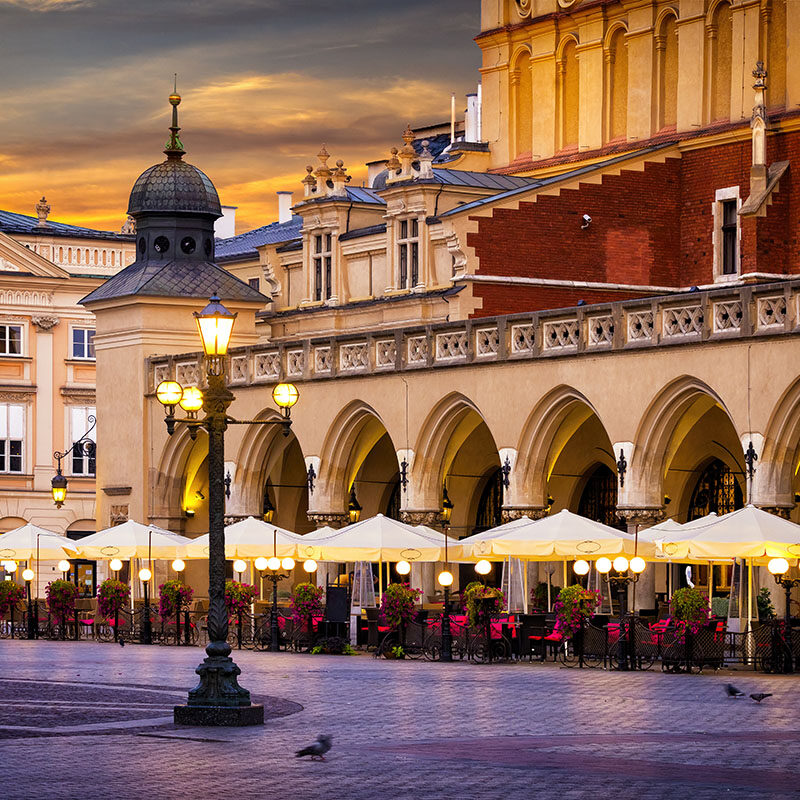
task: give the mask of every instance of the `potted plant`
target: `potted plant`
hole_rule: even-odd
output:
[[[352,647],[347,640],[341,637],[332,636],[321,640],[310,650],[311,654],[344,655],[355,655],[356,651]]]
[[[564,639],[569,638],[582,628],[584,624],[594,616],[596,610],[601,604],[601,598],[598,592],[586,589],[576,584],[561,589],[559,596],[553,607],[556,617],[556,625]]]
[[[767,622],[776,618],[776,613],[772,603],[769,589],[765,587],[760,589],[756,599],[758,614],[759,622]]]
[[[182,609],[187,608],[193,597],[193,589],[189,586],[176,579],[172,579],[167,581],[159,586],[159,614],[163,620],[179,615]]]
[[[25,591],[23,587],[11,580],[0,581],[0,617],[4,617],[8,613],[13,622],[13,612],[18,603],[25,597]]]
[[[50,614],[60,621],[61,639],[65,638],[66,626],[66,620],[73,616],[78,595],[78,588],[71,582],[62,579],[58,579],[49,583],[45,589],[48,609]]]
[[[99,616],[107,620],[114,620],[115,636],[119,620],[119,613],[130,601],[130,589],[127,584],[114,578],[103,580],[98,589],[97,595]]]
[[[708,597],[698,588],[685,587],[677,590],[673,593],[670,603],[670,612],[673,619],[684,627],[688,627],[695,634],[709,618],[709,604]]]
[[[258,592],[256,586],[249,584],[230,580],[225,583],[225,600],[229,613],[237,613],[248,611]]]
[[[323,589],[305,581],[296,585],[293,590],[290,599],[290,604],[295,621],[300,624],[305,624],[309,638],[309,642],[313,641],[313,616],[322,612],[323,608],[322,598],[323,594]]]
[[[421,590],[411,588],[407,583],[392,583],[387,586],[382,598],[380,610],[381,616],[387,625],[402,632],[413,617],[415,604],[422,593]]]
[[[487,627],[493,619],[497,618],[502,611],[504,600],[502,591],[493,587],[488,587],[478,581],[468,584],[463,593],[470,627],[476,628]]]

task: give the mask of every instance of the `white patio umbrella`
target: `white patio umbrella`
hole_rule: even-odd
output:
[[[280,558],[298,558],[298,549],[305,537],[253,517],[248,517],[225,527],[225,558],[230,559],[241,559],[248,560],[275,555]],[[209,558],[209,535],[206,534],[190,541],[186,552],[189,558]]]
[[[676,561],[688,560],[721,561],[737,558],[752,559],[766,559],[777,557],[791,559],[800,557],[800,525],[751,505],[720,516],[712,514],[685,524],[678,530],[654,535],[655,546],[662,555]]]
[[[0,535],[0,560],[27,561],[35,559],[44,560],[57,560],[75,558],[80,549],[77,542],[58,534],[27,522],[27,524]]]
[[[552,560],[570,558],[586,558],[605,555],[633,555],[635,550],[635,537],[626,533],[565,510],[538,520],[523,518],[460,540],[456,548],[461,556],[467,559],[483,559],[512,557],[533,560]],[[654,544],[640,541],[638,555],[653,555],[655,548]]]
[[[421,529],[379,514],[334,531],[330,536],[320,536],[304,543],[300,551],[301,557],[324,561],[344,562],[367,561],[371,562],[388,561],[434,562],[444,560],[444,536],[430,529]]]
[[[78,546],[83,557],[91,559],[168,559],[185,558],[188,546],[193,540],[155,526],[141,524],[131,519],[121,524],[105,529],[81,539]]]

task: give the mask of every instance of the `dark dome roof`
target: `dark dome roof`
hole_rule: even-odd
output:
[[[218,217],[222,216],[218,194],[211,180],[200,170],[190,164],[174,158],[169,159],[148,169],[139,176],[134,185],[130,195],[128,213],[134,216],[138,213],[159,212],[173,213],[178,212],[210,214]]]

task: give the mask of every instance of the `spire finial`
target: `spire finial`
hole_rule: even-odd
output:
[[[170,128],[171,134],[166,146],[165,153],[169,159],[180,160],[185,152],[181,141],[178,135],[180,128],[178,125],[178,106],[181,102],[181,97],[177,92],[177,72],[174,75],[174,87],[173,92],[169,97],[169,102],[172,106],[172,124]]]

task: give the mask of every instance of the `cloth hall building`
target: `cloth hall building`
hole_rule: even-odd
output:
[[[753,503],[799,521],[800,385],[797,366],[800,283],[799,192],[793,176],[800,167],[800,51],[788,34],[800,28],[800,4],[785,0],[483,0],[476,42],[483,52],[480,94],[470,98],[462,137],[451,143],[433,131],[407,129],[370,168],[368,186],[353,186],[344,164],[323,147],[292,195],[283,194],[280,220],[208,246],[203,257],[178,251],[180,227],[220,216],[214,185],[196,180],[189,195],[149,185],[146,175],[189,167],[176,153],[140,177],[130,198],[132,216],[163,214],[165,244],[141,235],[136,261],[82,300],[97,319],[97,525],[131,517],[192,535],[204,532],[207,518],[206,440],[179,431],[167,438],[154,389],[166,377],[191,386],[203,374],[191,311],[200,309],[214,288],[237,317],[229,371],[234,417],[250,420],[276,414],[270,388],[286,378],[301,390],[288,438],[272,427],[228,429],[225,466],[231,477],[228,516],[260,515],[273,505],[276,524],[297,531],[342,524],[353,492],[367,515],[379,513],[436,525],[445,488],[454,505],[450,531],[458,537],[525,514],[536,517],[564,508],[633,530],[668,516],[680,521]],[[647,608],[667,590],[666,569],[648,570],[636,600]],[[432,595],[434,565],[416,565],[412,579]],[[710,575],[716,593],[728,593],[729,570]]]

